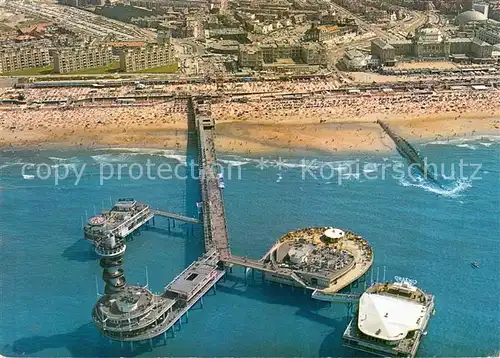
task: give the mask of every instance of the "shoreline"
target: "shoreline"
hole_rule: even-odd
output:
[[[282,130],[282,126],[256,122],[242,122],[232,121],[223,123],[224,126],[235,125],[229,130],[225,128],[217,131],[216,146],[221,154],[231,155],[302,154],[316,154],[323,155],[349,153],[372,153],[376,152],[385,153],[395,150],[395,146],[391,139],[383,134],[376,123],[351,121],[319,124],[315,123],[302,124],[296,123],[286,125],[299,127],[290,129],[285,133],[292,134],[297,134],[292,142],[277,141],[276,131]],[[110,140],[95,141],[92,134],[88,137],[80,137],[78,143],[71,139],[30,141],[26,143],[22,140],[6,145],[0,141],[0,150],[4,151],[15,150],[83,150],[134,149],[167,150],[182,151],[186,149],[187,137],[188,133],[187,129],[161,129],[162,134],[157,136],[161,141],[146,142],[141,140],[128,140],[123,142]],[[429,131],[424,120],[419,129],[411,134],[407,132],[412,129],[411,122],[387,122],[399,133],[413,144],[420,144],[431,141],[473,140],[478,137],[500,136],[500,131],[494,128],[488,129],[472,129],[465,131],[440,131],[440,133]],[[338,141],[336,146],[323,145],[319,144],[314,145],[304,144],[304,138],[312,136],[319,131],[334,135],[345,135],[349,136],[349,141]],[[500,124],[500,115],[493,117],[484,117],[476,119]],[[130,135],[144,138],[144,129],[137,130],[129,129]],[[358,137],[361,143],[372,139],[374,146],[357,145],[353,137]],[[326,127],[333,124],[340,127],[347,126],[353,129],[344,129],[336,128],[325,131]],[[245,138],[241,134],[235,135],[231,133],[235,131],[246,131],[249,135]],[[262,132],[268,132],[268,139],[256,138]],[[371,130],[362,129],[368,125],[372,126]],[[469,118],[476,118],[472,114]],[[0,129],[0,139],[2,133]]]
[[[212,114],[216,120],[216,149],[222,153],[244,155],[272,153],[284,154],[315,153],[327,154],[352,152],[388,152],[394,150],[394,144],[375,122],[378,119],[385,121],[398,133],[411,142],[433,141],[470,137],[476,135],[498,135],[500,131],[500,106],[496,105],[495,93],[485,96],[474,93],[451,97],[445,96],[410,100],[405,97],[346,97],[331,99],[317,99],[298,102],[279,102],[259,101],[247,103],[218,102],[212,105]],[[91,149],[121,147],[166,150],[185,150],[188,137],[188,126],[185,112],[172,112],[168,104],[163,103],[146,108],[123,107],[102,109],[89,107],[60,110],[49,109],[0,111],[0,149],[58,149],[62,148]]]

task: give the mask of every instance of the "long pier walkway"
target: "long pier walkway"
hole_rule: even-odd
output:
[[[276,275],[286,279],[287,278],[292,279],[296,285],[301,287],[306,288],[313,290],[313,288],[311,288],[295,273],[291,269],[281,268],[276,266],[271,263],[264,262],[259,260],[254,260],[243,257],[232,255],[226,257],[222,257],[221,260],[227,264],[225,265],[235,265],[269,274]]]
[[[203,217],[204,225],[204,234],[205,252],[214,247],[220,255],[221,259],[230,256],[230,251],[223,197],[219,183],[219,174],[217,170],[217,161],[214,140],[214,122],[210,110],[210,103],[204,99],[200,98],[191,99],[190,107],[192,118],[189,120],[195,120],[195,124],[197,129],[199,149],[199,159]]]

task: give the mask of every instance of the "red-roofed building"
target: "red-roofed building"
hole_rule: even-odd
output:
[[[20,36],[27,35],[29,35],[35,37],[39,37],[43,35],[48,27],[52,25],[49,23],[45,23],[43,24],[39,24],[35,26],[26,28],[18,29],[17,31]]]

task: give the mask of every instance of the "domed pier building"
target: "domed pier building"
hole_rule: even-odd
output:
[[[416,286],[416,281],[403,278],[396,276],[396,282],[375,283],[362,294],[359,300],[358,310],[343,334],[343,345],[358,350],[385,357],[415,357],[417,350],[422,339],[427,333],[427,328],[431,317],[434,313],[434,295],[426,293]]]
[[[301,287],[306,287],[328,293],[336,292],[347,286],[361,277],[369,270],[373,262],[373,252],[368,242],[360,236],[351,232],[331,227],[311,227],[290,232],[283,236],[267,253],[261,261],[268,266],[276,269],[276,273],[270,272],[265,272],[265,279],[276,282]],[[280,271],[290,271],[288,275],[284,275]]]

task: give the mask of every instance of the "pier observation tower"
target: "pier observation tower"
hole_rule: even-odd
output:
[[[166,300],[154,295],[145,287],[127,285],[123,268],[123,256],[126,250],[125,239],[116,236],[109,232],[95,240],[95,252],[101,256],[100,265],[103,269],[102,276],[105,283],[104,294],[95,305],[92,312],[93,321],[102,334],[111,338],[123,340],[134,340],[138,335],[142,339],[151,337],[144,337],[144,332],[154,332],[156,326],[162,323],[167,316],[169,307]]]
[[[123,257],[126,250],[125,239],[117,236],[108,231],[99,237],[95,236],[95,252],[101,256],[102,277],[105,283],[104,295],[99,298],[92,310],[92,318],[99,331],[104,335],[115,340],[126,341],[139,341],[149,339],[164,334],[199,300],[203,300],[203,296],[208,290],[212,289],[217,281],[226,273],[218,267],[219,257],[215,249],[212,249],[188,267],[169,284],[161,294],[154,294],[145,286],[127,285],[123,268]]]
[[[105,284],[104,293],[95,304],[92,311],[93,322],[103,335],[115,340],[132,341],[150,340],[154,337],[164,334],[178,322],[196,302],[203,301],[203,295],[211,289],[215,289],[215,284],[226,272],[218,268],[219,256],[215,249],[210,250],[188,267],[171,282],[167,285],[161,294],[153,294],[147,286],[129,285],[126,281],[123,266],[124,255],[127,248],[126,239],[157,215],[164,216],[170,219],[193,223],[199,223],[197,219],[189,218],[159,210],[153,210],[148,205],[129,199],[119,199],[111,210],[91,219],[84,228],[84,237],[93,243],[97,254],[101,257],[102,277]]]
[[[126,282],[122,266],[123,264],[123,256],[126,250],[125,239],[116,237],[113,234],[109,233],[107,235],[95,242],[95,250],[98,255],[101,256],[100,265],[103,268],[102,277],[105,283],[105,294],[111,294],[120,291],[125,286]]]

